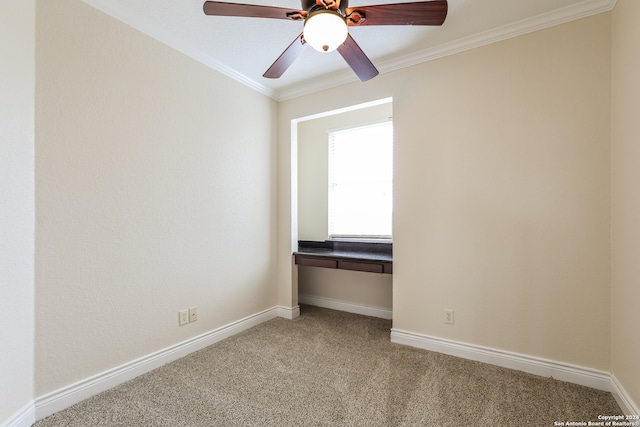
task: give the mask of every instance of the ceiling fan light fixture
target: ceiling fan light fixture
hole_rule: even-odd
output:
[[[305,42],[312,46],[316,50],[320,52],[330,52],[338,48],[346,39],[348,32],[346,20],[336,11],[323,9],[313,13],[308,16],[305,21],[303,34]]]

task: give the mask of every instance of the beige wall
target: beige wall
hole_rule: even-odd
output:
[[[634,114],[639,110],[637,1],[619,0],[613,14],[600,15],[381,76],[364,84],[357,83],[276,104],[75,0],[55,2],[37,1],[38,21],[33,1],[10,1],[0,7],[0,57],[12,66],[0,68],[0,234],[0,324],[0,343],[13,351],[0,351],[0,424],[31,403],[35,397],[276,304],[297,305],[297,269],[292,269],[291,252],[297,238],[297,171],[289,167],[298,154],[291,140],[291,119],[394,96],[396,143],[394,205],[394,327],[407,330],[611,371],[633,401],[640,402],[637,331],[638,269],[634,256],[640,241],[638,183],[638,125]],[[177,310],[198,304],[200,321],[177,328]],[[448,327],[441,322],[442,307],[456,309],[456,324]],[[36,301],[36,363],[34,379],[34,297]],[[279,129],[277,157],[272,137]],[[34,294],[34,249],[36,254],[36,298]],[[36,148],[34,189],[34,108]],[[34,248],[34,216],[38,235]]]
[[[618,0],[613,13],[612,76],[612,263],[612,300],[611,371],[627,392],[636,405],[640,404],[640,318],[638,307],[640,299],[640,265],[638,261],[640,250],[640,123],[637,116],[640,111],[640,51],[637,44],[640,39],[640,2],[633,0]]]
[[[609,287],[610,133],[610,15],[602,14],[377,77],[368,83],[342,87],[280,103],[280,142],[284,160],[289,153],[290,119],[390,96],[394,99],[394,232],[393,318],[394,328],[605,370],[609,369],[610,301]],[[444,307],[456,310],[456,323],[453,327],[442,322]],[[284,224],[279,230],[283,242],[291,228]],[[280,182],[281,188],[291,185],[284,173]],[[280,209],[288,210],[287,200],[280,197]],[[280,246],[280,256],[288,261],[285,246]]]
[[[36,144],[36,280],[37,300],[36,391],[38,396],[276,305],[275,264],[275,102],[223,76],[77,0],[38,1],[37,39]],[[178,310],[198,305],[199,321],[178,328]]]
[[[396,139],[394,290],[394,324],[395,328],[606,370],[609,366],[609,189],[610,35],[609,16],[604,14],[477,49],[401,73],[405,80],[419,77],[425,82],[394,96]],[[445,325],[442,320],[444,307],[455,309],[456,326]]]
[[[392,275],[386,274],[372,273],[313,267],[299,267],[298,282],[300,299],[304,301],[304,297],[312,303],[333,308],[339,308],[348,311],[353,311],[385,318],[392,310]],[[337,304],[349,304],[341,308]],[[308,298],[320,298],[321,300],[314,300]]]
[[[0,424],[21,412],[33,399],[34,337],[34,151],[33,129],[34,125],[35,57],[35,2],[27,0],[11,0],[0,3],[0,240]]]

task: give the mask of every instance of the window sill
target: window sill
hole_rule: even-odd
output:
[[[392,238],[385,238],[387,237],[381,238],[371,237],[367,238],[359,237],[337,236],[331,236],[328,241],[332,242],[336,242],[361,243],[368,243],[379,244],[377,243],[386,244],[392,244]]]

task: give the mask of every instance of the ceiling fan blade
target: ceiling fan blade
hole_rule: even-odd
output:
[[[374,5],[348,8],[346,10],[347,21],[349,26],[360,25],[433,25],[437,26],[442,25],[447,15],[448,7],[447,0],[435,0],[407,3]]]
[[[269,68],[262,76],[266,78],[280,78],[282,75],[305,48],[305,43],[303,39],[303,34],[301,33],[287,48]]]
[[[362,82],[369,80],[378,75],[379,73],[373,64],[352,37],[348,34],[344,44],[340,45],[337,49],[340,54],[345,60]]]
[[[307,11],[267,6],[211,1],[205,1],[203,8],[205,15],[224,16],[249,17],[268,18],[295,20],[302,20],[307,15]]]

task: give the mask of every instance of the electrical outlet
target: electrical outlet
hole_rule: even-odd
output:
[[[188,323],[189,323],[189,309],[179,310],[179,326],[182,326]]]
[[[198,320],[198,307],[193,307],[189,308],[189,322],[194,322]]]
[[[445,309],[444,312],[445,316],[444,317],[444,323],[450,324],[454,324],[454,310],[450,309]]]

